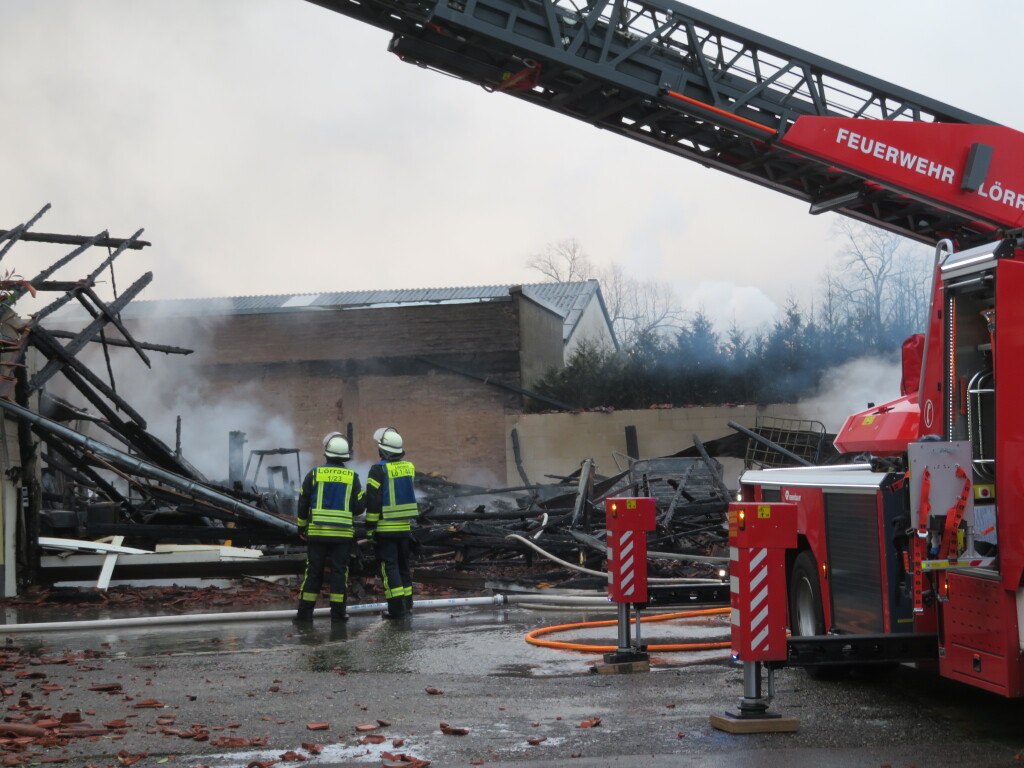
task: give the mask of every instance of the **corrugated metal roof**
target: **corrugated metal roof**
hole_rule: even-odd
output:
[[[510,300],[511,284],[461,287],[375,290],[166,300],[137,300],[130,303],[121,314],[127,318],[216,316],[314,310],[386,307],[402,305],[443,304]],[[524,284],[520,286],[526,296],[563,315],[563,340],[568,338],[594,293],[600,296],[597,280],[569,282]]]
[[[136,300],[129,304],[123,314],[128,317],[218,315],[244,314],[294,310],[309,307],[332,308],[348,308],[433,303],[451,303],[508,300],[511,285],[489,285],[484,286],[408,289],[368,290],[358,291],[163,300]],[[528,295],[538,298],[555,307],[564,314],[586,304],[597,289],[597,281],[590,280],[567,283],[547,283],[525,284],[521,286]]]

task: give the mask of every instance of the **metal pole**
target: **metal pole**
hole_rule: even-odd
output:
[[[728,420],[727,425],[731,428],[741,433],[773,450],[795,462],[801,466],[809,467],[814,466],[812,462],[808,461],[794,453],[772,441],[747,428]]]
[[[761,662],[744,661],[743,665],[744,685],[744,694],[739,704],[739,709],[741,713],[749,715],[763,713],[767,710],[768,705],[762,695],[761,682]]]
[[[592,490],[592,477],[594,469],[594,460],[591,458],[586,458],[581,464],[580,474],[574,508],[571,520],[570,527],[575,528],[579,526],[585,516],[588,502],[589,503]]]
[[[630,627],[629,604],[625,603],[618,603],[618,632],[619,652],[627,652],[632,650],[630,640]]]

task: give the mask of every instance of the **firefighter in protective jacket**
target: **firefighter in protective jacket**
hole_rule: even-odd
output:
[[[388,607],[383,617],[396,619],[408,616],[412,609],[412,583],[410,561],[410,549],[412,541],[411,523],[419,515],[414,489],[414,465],[404,459],[403,437],[391,427],[376,431],[375,435],[381,460],[369,468],[366,486],[366,520],[367,536],[373,543],[376,556],[379,561],[385,596]]]
[[[353,516],[364,511],[364,499],[360,481],[356,472],[344,466],[351,457],[349,442],[337,432],[325,437],[324,446],[325,464],[311,469],[303,481],[298,502],[297,523],[300,535],[307,543],[306,568],[300,588],[300,601],[295,620],[299,622],[312,621],[315,604],[323,584],[325,567],[330,566],[329,597],[331,622],[340,622],[346,619],[345,598],[349,559],[353,542]]]

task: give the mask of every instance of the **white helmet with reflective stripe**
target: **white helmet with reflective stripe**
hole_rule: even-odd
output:
[[[401,436],[393,427],[379,429],[374,433],[374,437],[380,450],[389,454],[400,454],[404,453],[403,440]]]
[[[329,436],[325,442],[324,451],[326,457],[344,460],[348,460],[351,456],[349,443],[339,432]]]

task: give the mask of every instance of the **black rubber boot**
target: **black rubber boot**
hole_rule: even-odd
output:
[[[382,612],[381,616],[385,619],[395,620],[403,618],[407,615],[405,608],[404,597],[388,598],[387,603],[388,607],[386,611]]]
[[[308,623],[312,623],[313,619],[313,613],[315,605],[313,602],[301,601],[295,617],[293,618],[293,622],[303,624]]]
[[[348,619],[346,611],[346,607],[344,603],[333,603],[330,608],[330,618],[332,623],[341,623],[347,621]]]
[[[411,614],[413,610],[413,599],[411,595],[403,596],[403,601],[405,609],[405,614]]]

